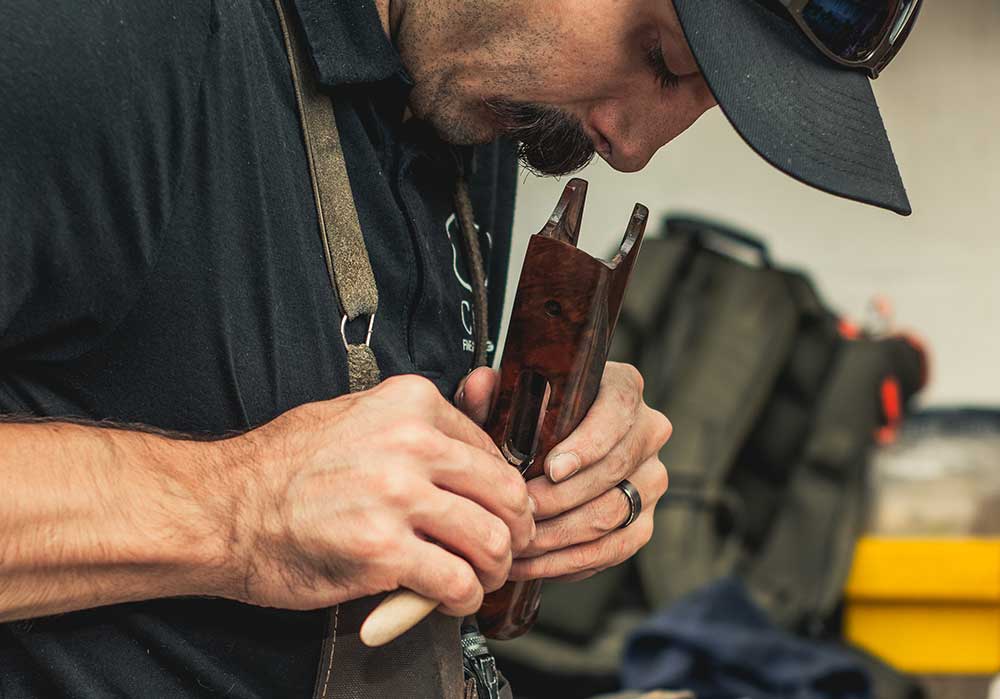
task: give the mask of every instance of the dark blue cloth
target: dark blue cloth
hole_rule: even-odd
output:
[[[699,699],[869,699],[872,695],[868,676],[860,664],[841,649],[821,642],[797,637],[774,626],[749,597],[743,585],[736,579],[729,578],[718,581],[695,592],[644,623],[628,640],[622,670],[622,686],[638,689],[680,688],[693,690]]]

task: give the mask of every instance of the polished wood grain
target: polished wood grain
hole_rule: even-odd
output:
[[[621,246],[612,260],[598,260],[577,248],[587,189],[587,182],[575,178],[568,183],[557,206],[544,228],[530,240],[516,295],[500,369],[500,387],[485,428],[512,465],[520,469],[527,480],[543,475],[544,458],[579,425],[597,396],[621,304],[648,219],[648,209],[637,203],[630,219]],[[511,582],[486,597],[478,616],[480,628],[489,638],[510,639],[526,633],[537,617],[540,601],[541,581]]]

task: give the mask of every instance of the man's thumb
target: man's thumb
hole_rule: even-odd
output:
[[[460,410],[477,424],[483,426],[488,416],[494,391],[498,385],[499,377],[497,372],[488,367],[480,367],[466,376],[460,384],[456,393],[455,404]]]

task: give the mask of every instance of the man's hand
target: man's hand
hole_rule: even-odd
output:
[[[507,579],[513,554],[524,551],[535,531],[527,489],[519,474],[505,462],[486,434],[439,394],[431,382],[412,376],[391,378],[369,391],[296,408],[261,428],[219,444],[229,455],[233,478],[244,479],[243,494],[233,505],[233,552],[227,565],[230,581],[225,595],[255,604],[297,609],[313,609],[403,586],[442,603],[444,612],[461,617],[478,610],[484,593],[499,588]]]
[[[597,399],[578,428],[549,454],[544,465],[546,476],[528,482],[528,491],[536,504],[537,534],[527,547],[519,552],[509,575],[512,580],[548,578],[577,581],[626,560],[650,540],[653,528],[653,512],[657,502],[667,489],[667,472],[657,453],[670,437],[671,425],[663,414],[648,407],[642,400],[643,383],[641,375],[630,365],[608,362]],[[472,373],[461,386],[455,403],[478,424],[484,424],[498,379],[497,372],[484,368]],[[639,491],[644,509],[638,519],[626,529],[619,528],[629,514],[628,500],[615,485],[627,478]]]

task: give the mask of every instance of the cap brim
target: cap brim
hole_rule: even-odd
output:
[[[824,57],[795,26],[752,0],[673,0],[688,41],[708,85],[726,116],[744,140],[770,164],[804,183],[839,196],[909,215],[911,209],[868,77],[863,72],[839,67]]]

